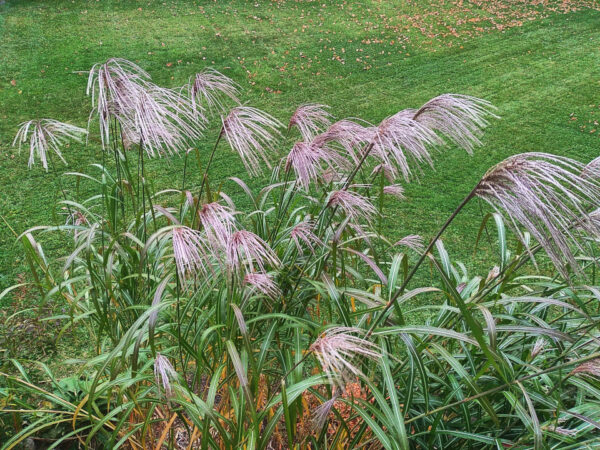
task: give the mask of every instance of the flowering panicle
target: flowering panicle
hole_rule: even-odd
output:
[[[290,235],[292,240],[297,248],[299,253],[302,253],[302,243],[314,254],[315,250],[315,246],[320,246],[324,245],[323,243],[313,231],[314,227],[314,223],[310,221],[302,221],[292,228]]]
[[[211,266],[209,257],[205,250],[207,246],[201,233],[186,226],[178,226],[173,228],[172,233],[172,242],[175,260],[180,280],[183,282],[186,276],[199,272],[206,274],[211,270]]]
[[[319,133],[321,129],[328,127],[331,123],[332,115],[326,110],[330,107],[326,105],[309,103],[299,106],[291,117],[289,123],[288,128],[295,126],[298,128],[302,137],[306,141],[311,141],[315,135]]]
[[[217,202],[204,203],[198,214],[207,236],[210,243],[213,247],[225,248],[232,233],[237,230],[234,214],[230,208],[222,205]]]
[[[403,246],[408,248],[420,254],[425,248],[422,237],[418,235],[407,235],[395,243],[394,246]]]
[[[334,123],[324,132],[314,137],[312,144],[320,148],[327,146],[332,143],[337,143],[355,163],[359,162],[360,157],[359,153],[363,146],[373,137],[366,127],[352,120],[344,119]]]
[[[372,177],[379,174],[383,172],[383,176],[388,182],[392,183],[395,181],[394,172],[394,168],[391,166],[383,163],[374,167],[373,172],[372,170],[371,175]]]
[[[357,193],[346,190],[340,190],[331,192],[327,206],[337,206],[352,220],[357,221],[363,219],[370,223],[377,214],[377,210],[367,198]]]
[[[247,273],[244,278],[242,285],[249,287],[249,293],[259,293],[271,299],[276,299],[282,294],[280,289],[270,276],[264,273]]]
[[[293,169],[300,185],[306,190],[308,190],[310,183],[324,173],[321,166],[325,165],[328,169],[335,170],[341,166],[345,166],[347,161],[331,149],[324,147],[319,147],[306,142],[297,142],[287,156],[285,167],[286,170]]]
[[[177,153],[181,150],[187,150],[189,143],[200,138],[202,134],[202,127],[197,117],[192,114],[189,102],[176,91],[149,84],[145,88],[138,91],[134,107],[120,118],[121,125],[129,139],[137,139],[142,145],[149,157],[159,156],[164,153],[168,154]]]
[[[482,145],[479,139],[483,129],[489,124],[487,117],[499,118],[492,112],[496,109],[491,103],[485,100],[470,96],[455,94],[444,94],[430,100],[414,113],[413,119],[454,142],[470,154],[475,146]]]
[[[136,141],[142,144],[149,156],[168,154],[186,149],[189,142],[201,137],[204,124],[206,120],[201,114],[195,114],[190,100],[184,97],[180,91],[162,88],[152,83],[148,74],[135,64],[124,59],[112,58],[101,64],[95,64],[89,72],[87,93],[92,95],[92,103],[99,120],[100,132],[103,148],[109,144],[110,136],[111,119],[116,119],[120,125],[125,146],[128,147]]]
[[[570,372],[574,375],[577,374],[585,374],[594,376],[600,378],[600,358],[596,358],[578,365],[575,369]]]
[[[230,146],[238,152],[246,169],[251,176],[255,176],[261,174],[260,159],[271,169],[268,152],[273,150],[275,137],[280,135],[279,129],[282,125],[277,119],[255,108],[243,106],[239,106],[232,109],[228,115],[222,119],[222,131]]]
[[[403,186],[399,184],[394,184],[392,185],[384,186],[383,191],[384,194],[390,195],[395,197],[401,200],[405,199]]]
[[[418,168],[421,163],[425,162],[431,165],[432,161],[428,147],[438,145],[442,142],[435,132],[413,119],[411,110],[405,110],[383,120],[378,127],[372,127],[367,130],[372,134],[369,142],[373,145],[371,154],[394,171],[398,168],[405,180],[409,180],[411,173],[410,163],[415,162]]]
[[[377,346],[373,343],[358,336],[365,333],[363,330],[353,327],[331,327],[323,334],[311,345],[310,350],[315,353],[323,369],[333,381],[335,376],[341,376],[342,380],[348,380],[351,375],[361,377],[362,373],[358,367],[353,364],[353,360],[358,357],[364,357],[372,359],[376,359],[382,356]]]
[[[106,62],[94,64],[89,72],[87,88],[87,95],[92,95],[92,104],[99,119],[100,133],[103,146],[109,144],[110,122],[112,117],[120,118],[128,111],[134,110],[139,92],[143,85],[150,80],[150,75],[133,62],[119,58],[110,58]]]
[[[280,263],[276,255],[266,242],[252,232],[245,230],[240,230],[233,233],[228,240],[226,248],[226,261],[228,270],[233,271],[241,276],[244,272],[255,272],[255,266],[259,268],[261,272],[265,272],[268,265],[278,267]]]
[[[66,165],[66,162],[61,153],[60,148],[71,139],[81,143],[83,135],[88,134],[86,130],[69,124],[60,122],[52,119],[38,119],[24,122],[19,125],[19,129],[12,144],[14,146],[18,144],[20,149],[22,144],[29,141],[29,155],[28,168],[33,167],[36,155],[40,160],[44,169],[48,171],[48,150],[52,150]]]
[[[154,372],[156,384],[161,387],[164,393],[167,398],[171,398],[173,395],[171,380],[177,380],[177,373],[174,369],[168,358],[167,358],[159,353],[157,353],[154,363]]]
[[[489,170],[477,185],[474,194],[486,201],[499,212],[503,212],[509,217],[521,239],[525,240],[523,234],[518,230],[517,223],[521,224],[542,246],[560,273],[567,279],[569,266],[577,272],[579,268],[571,247],[582,250],[582,245],[575,228],[594,236],[598,236],[599,230],[596,221],[590,220],[589,211],[600,206],[600,187],[596,181],[581,177],[583,165],[571,159],[544,153],[525,153],[510,157]]]
[[[228,98],[239,105],[238,92],[238,85],[228,77],[213,69],[207,69],[196,74],[193,80],[189,84],[189,93],[192,103],[195,112],[203,109],[205,104],[209,109],[222,112],[226,110],[224,103],[225,99]]]

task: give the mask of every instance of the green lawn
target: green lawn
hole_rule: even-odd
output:
[[[19,155],[10,145],[20,121],[46,116],[85,127],[91,100],[85,97],[86,72],[94,63],[115,56],[133,60],[150,72],[155,82],[168,86],[179,86],[200,69],[210,65],[241,83],[248,104],[267,110],[285,122],[299,102],[328,103],[338,118],[353,116],[376,122],[404,107],[416,107],[432,97],[445,92],[465,93],[485,98],[496,104],[502,117],[488,128],[484,145],[471,157],[453,148],[436,156],[436,171],[427,170],[418,182],[406,187],[407,200],[396,204],[385,225],[394,237],[415,232],[429,238],[489,166],[516,152],[535,151],[558,153],[586,161],[600,155],[597,126],[600,115],[600,2],[546,2],[536,7],[525,1],[451,2],[367,1],[358,2],[324,1],[232,2],[150,1],[7,1],[0,9],[0,215],[18,233],[34,225],[54,223],[59,220],[52,205],[56,197],[55,177],[38,166],[28,172],[26,151]],[[475,203],[462,214],[446,235],[446,243],[452,254],[465,258],[471,255],[473,239],[460,240],[477,233],[482,214]],[[0,220],[0,290],[14,282],[17,275],[27,271],[20,250],[4,221]],[[154,160],[148,171],[158,187],[167,187],[180,178],[184,159]],[[72,170],[83,170],[102,154],[95,139],[87,148],[76,144],[64,152]],[[213,178],[244,174],[240,160],[223,146],[214,165]],[[205,156],[217,132],[212,128],[200,148]],[[48,253],[60,248],[63,242],[42,240]]]

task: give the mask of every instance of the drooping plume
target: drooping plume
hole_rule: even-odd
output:
[[[413,120],[440,134],[468,152],[471,153],[475,146],[481,145],[480,139],[483,130],[489,123],[487,118],[499,118],[494,113],[495,107],[488,101],[471,96],[455,94],[444,94],[430,100],[414,113]]]
[[[208,69],[196,74],[193,80],[189,85],[189,92],[194,111],[203,110],[205,107],[216,112],[224,112],[226,108],[225,102],[227,98],[237,104],[241,103],[238,97],[238,85],[231,79],[219,72],[213,69]]]
[[[418,235],[407,235],[395,243],[394,246],[403,246],[412,250],[420,254],[425,248],[422,237]]]
[[[150,75],[133,62],[119,58],[110,58],[106,62],[94,64],[88,74],[87,95],[92,95],[92,103],[99,120],[100,133],[103,147],[109,144],[110,123],[112,117],[119,117],[135,108],[139,91],[143,84],[150,81]]]
[[[226,117],[222,119],[222,131],[230,146],[239,154],[246,169],[251,176],[255,176],[261,174],[261,160],[271,169],[269,152],[274,150],[275,137],[280,136],[279,128],[283,126],[278,120],[266,113],[252,107],[240,106],[232,109]]]
[[[225,248],[232,233],[237,230],[234,214],[230,208],[222,205],[217,202],[203,204],[198,214],[207,236],[210,243],[213,247],[218,247]]]
[[[378,127],[368,128],[371,135],[369,141],[372,146],[372,155],[395,172],[399,170],[405,180],[409,181],[413,164],[418,168],[422,163],[433,164],[429,148],[441,144],[439,136],[432,130],[412,118],[412,110],[405,110],[383,120]]]
[[[599,230],[596,222],[590,218],[589,213],[600,206],[600,187],[596,181],[581,176],[583,165],[575,160],[545,153],[524,153],[508,158],[488,171],[476,187],[474,194],[488,202],[497,211],[509,217],[521,239],[525,240],[517,224],[524,227],[542,246],[563,277],[568,278],[568,267],[575,271],[580,270],[572,248],[583,250],[583,243],[579,231],[598,237]]]
[[[323,243],[313,231],[314,227],[314,223],[310,221],[302,221],[292,228],[290,235],[299,253],[303,253],[302,249],[303,245],[307,247],[311,253],[314,253],[316,249],[315,247],[324,245]]]
[[[291,117],[289,123],[288,127],[291,128],[296,125],[304,141],[310,141],[323,129],[328,127],[331,123],[332,115],[326,110],[330,107],[326,105],[309,103],[299,106]]]
[[[280,263],[276,255],[266,242],[252,232],[245,230],[240,230],[233,233],[229,238],[226,249],[226,264],[228,269],[241,276],[246,272],[255,272],[256,268],[265,273],[268,266],[278,267]]]
[[[310,183],[323,174],[324,169],[336,170],[343,166],[346,166],[346,160],[332,149],[325,147],[319,147],[307,142],[297,142],[289,153],[286,159],[285,170],[293,169],[296,175],[298,182],[305,190],[309,189]]]
[[[359,336],[364,335],[364,331],[358,328],[350,327],[331,327],[323,334],[311,345],[310,350],[314,352],[319,360],[323,370],[334,382],[345,381],[349,380],[351,376],[361,376],[362,372],[354,363],[357,358],[362,357],[373,359],[381,358],[381,354],[377,345]]]
[[[323,148],[336,143],[355,163],[359,162],[361,149],[365,146],[373,136],[366,127],[350,119],[344,119],[334,123],[324,132],[314,137],[312,144],[319,148]]]
[[[243,285],[249,288],[250,294],[259,293],[271,299],[277,299],[281,294],[281,290],[269,275],[262,273],[247,273],[243,280]]]
[[[92,95],[93,112],[90,119],[94,113],[98,116],[101,138],[103,147],[110,145],[110,135],[113,118],[119,125],[127,148],[133,143],[141,143],[150,157],[176,152],[187,149],[189,143],[201,137],[205,119],[201,114],[195,114],[190,100],[182,95],[181,91],[163,88],[152,83],[148,74],[135,64],[124,59],[112,58],[101,64],[95,64],[89,72],[87,93]]]
[[[154,372],[156,384],[163,390],[167,399],[171,398],[173,395],[171,380],[177,380],[177,374],[169,360],[169,359],[159,353],[157,353],[154,363]]]
[[[349,217],[356,222],[363,219],[370,223],[377,214],[377,210],[369,200],[369,199],[357,193],[346,190],[340,190],[331,192],[328,202],[328,206],[337,206],[343,211],[345,215]]]
[[[131,139],[138,139],[149,157],[161,156],[163,154],[171,154],[186,150],[192,142],[201,138],[202,134],[202,128],[197,115],[193,116],[188,100],[181,97],[179,92],[159,87],[148,83],[144,88],[139,90],[133,109],[125,112],[120,118],[121,127]]]
[[[193,275],[197,273],[206,274],[211,271],[211,262],[206,249],[208,247],[201,233],[186,226],[178,226],[173,228],[172,233],[172,242],[175,260],[179,276],[182,283],[186,276]]]
[[[401,200],[405,199],[403,186],[399,184],[394,184],[392,185],[384,186],[383,191],[384,194],[393,196]]]
[[[29,154],[28,167],[30,168],[34,165],[36,157],[40,159],[43,167],[47,172],[48,169],[48,151],[51,150],[66,164],[61,152],[61,147],[71,140],[82,142],[83,136],[88,133],[86,130],[69,124],[60,122],[52,119],[39,119],[21,123],[12,145],[14,146],[18,144],[20,150],[23,143],[29,142]]]

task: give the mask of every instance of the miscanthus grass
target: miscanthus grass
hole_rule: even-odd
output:
[[[31,364],[15,355],[4,363],[0,388],[2,448],[13,448],[31,437],[55,448],[76,443],[85,448],[158,448],[186,440],[188,448],[238,449],[243,448],[574,448],[595,444],[600,430],[598,327],[600,290],[596,276],[600,191],[597,162],[583,163],[547,152],[514,155],[488,170],[432,238],[409,234],[396,241],[382,233],[382,219],[395,201],[410,201],[404,186],[446,151],[472,152],[485,143],[484,130],[498,114],[489,102],[467,95],[445,94],[372,123],[356,117],[336,119],[321,100],[299,106],[289,119],[241,104],[240,86],[213,68],[191,75],[189,85],[177,88],[158,87],[139,65],[114,57],[90,68],[88,90],[92,103],[88,132],[98,133],[106,156],[87,173],[68,174],[91,182],[98,190],[88,198],[65,195],[61,203],[70,209],[65,226],[38,226],[19,236],[30,266],[31,281],[42,300],[65,305],[64,326],[82,326],[90,336],[92,355],[60,380],[46,367],[31,377]],[[483,210],[482,228],[499,253],[480,274],[455,261],[443,244],[443,234],[468,203],[480,200]],[[21,124],[14,143],[29,144],[31,160],[50,161],[81,150],[84,129],[46,119]],[[187,153],[207,138],[213,145],[199,185],[190,187],[184,171],[170,190],[154,192],[145,170],[147,159]],[[271,167],[269,181],[256,192],[241,179],[212,180],[211,167],[221,145],[229,145],[252,177]],[[63,234],[65,252],[59,264],[46,258],[43,243],[46,232]],[[238,208],[233,191],[247,196],[250,208]],[[213,120],[220,131],[210,136]]]

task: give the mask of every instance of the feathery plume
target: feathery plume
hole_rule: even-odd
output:
[[[584,178],[593,178],[597,179],[600,178],[600,157],[597,157],[588,163],[582,170],[581,175]]]
[[[489,124],[487,117],[500,118],[492,112],[496,109],[491,103],[485,100],[470,96],[455,94],[444,94],[430,100],[414,113],[413,120],[451,140],[470,154],[475,146],[481,145],[480,137],[484,128]]]
[[[330,194],[327,206],[339,206],[346,215],[352,220],[357,221],[364,218],[369,224],[377,213],[377,210],[367,198],[357,193],[346,190],[337,190],[339,191],[334,191]]]
[[[175,380],[177,377],[177,373],[174,369],[169,360],[164,356],[157,352],[157,354],[154,363],[154,372],[156,384],[161,387],[165,394],[166,398],[171,398],[173,394],[171,380]]]
[[[137,139],[142,145],[149,157],[153,157],[157,155],[177,153],[181,151],[186,151],[189,143],[202,137],[202,125],[199,118],[192,113],[189,101],[182,97],[179,92],[148,83],[143,88],[137,89],[136,98],[132,100],[134,106],[122,114],[119,119],[122,128],[129,139]]]
[[[310,182],[314,180],[323,173],[322,168],[323,165],[330,169],[334,170],[339,167],[346,165],[346,161],[341,156],[331,149],[325,147],[321,148],[306,142],[297,142],[289,153],[286,159],[285,170],[293,169],[299,183],[305,190],[309,189]]]
[[[418,253],[422,253],[425,248],[422,237],[418,235],[407,235],[395,243],[394,246],[403,246],[408,248]]]
[[[40,159],[43,167],[47,172],[48,169],[47,154],[50,149],[66,164],[60,149],[68,140],[74,140],[78,142],[82,142],[82,138],[87,132],[86,130],[69,124],[60,122],[52,119],[38,119],[21,123],[17,133],[12,144],[14,147],[18,142],[19,152],[23,143],[29,141],[29,155],[28,168],[31,168],[34,164],[36,156]]]
[[[332,115],[326,110],[330,107],[326,105],[312,103],[308,103],[298,107],[291,117],[289,122],[288,129],[291,129],[294,125],[298,128],[302,137],[306,141],[311,141],[320,130],[329,126],[331,122]]]
[[[336,143],[350,156],[354,163],[358,163],[360,159],[358,154],[365,143],[369,142],[373,134],[369,132],[367,128],[354,121],[348,119],[344,119],[334,123],[324,132],[314,137],[312,144],[320,148],[327,146],[331,143]]]
[[[581,374],[585,374],[592,375],[596,377],[600,378],[600,358],[597,358],[583,363],[576,367],[571,373],[573,375],[581,373]]]
[[[92,96],[92,104],[99,119],[100,133],[103,147],[109,143],[110,121],[112,117],[120,117],[127,111],[133,110],[137,101],[138,94],[143,84],[150,80],[149,74],[135,64],[127,60],[118,58],[110,58],[106,62],[94,64],[89,72],[86,94]]]
[[[189,85],[189,92],[194,112],[203,109],[205,104],[209,109],[224,112],[226,108],[223,102],[228,98],[239,105],[238,92],[238,85],[233,80],[214,69],[208,69],[196,74],[193,80]]]
[[[182,284],[186,276],[200,272],[204,274],[208,273],[210,269],[210,262],[207,254],[205,250],[206,245],[203,237],[201,233],[186,226],[178,226],[173,228],[172,233],[172,243],[177,270]]]
[[[353,364],[353,360],[358,357],[365,357],[371,359],[376,359],[382,356],[377,346],[373,343],[358,336],[364,334],[363,330],[353,327],[332,327],[327,330],[311,345],[310,349],[318,358],[324,372],[329,376],[331,380],[339,382],[339,376],[343,382],[350,379],[350,375],[359,376],[363,375],[359,368]]]
[[[195,114],[190,100],[181,95],[180,91],[158,87],[150,81],[150,76],[137,65],[124,59],[112,58],[101,64],[95,64],[89,72],[87,93],[92,95],[92,102],[99,119],[100,133],[103,147],[109,144],[111,119],[116,118],[120,125],[125,146],[129,147],[135,142],[141,142],[150,157],[164,153],[168,154],[186,149],[189,142],[201,138],[203,125],[206,120],[201,114]]]
[[[247,273],[243,280],[243,285],[248,287],[250,295],[257,292],[273,300],[277,298],[282,294],[280,289],[270,276],[264,273]]]
[[[568,265],[576,272],[579,268],[571,247],[582,250],[582,245],[574,232],[576,227],[589,234],[596,236],[600,233],[597,225],[591,220],[587,211],[600,206],[600,187],[595,181],[584,178],[580,175],[583,167],[581,163],[568,158],[544,153],[525,153],[510,157],[489,170],[480,181],[474,191],[475,195],[485,200],[499,213],[503,212],[509,217],[521,240],[526,240],[516,225],[520,223],[538,241],[563,277],[568,278]]]
[[[231,234],[227,242],[226,253],[227,266],[230,271],[232,270],[241,275],[243,271],[250,272],[254,272],[255,265],[259,268],[261,272],[265,272],[266,265],[278,267],[280,263],[276,255],[266,242],[255,234],[246,230],[240,230]]]
[[[326,423],[330,413],[333,407],[340,396],[336,392],[332,397],[332,398],[324,402],[315,409],[313,413],[312,422],[312,426],[313,430],[318,431],[322,430]]]
[[[405,199],[404,192],[404,187],[399,184],[396,184],[392,185],[384,186],[383,191],[384,194],[391,195],[401,200]]]
[[[392,183],[395,181],[394,172],[394,168],[391,166],[382,163],[376,166],[371,173],[372,177],[377,175],[381,173],[382,171],[384,177],[388,182]]]
[[[204,203],[198,214],[201,222],[207,234],[208,239],[212,246],[216,248],[224,248],[227,244],[232,233],[237,230],[234,215],[231,209],[216,202]]]
[[[432,159],[429,152],[428,147],[438,145],[442,142],[435,132],[412,118],[412,110],[404,110],[383,120],[378,127],[372,127],[367,130],[371,133],[370,143],[373,145],[371,154],[394,171],[398,168],[404,179],[409,181],[411,172],[410,162],[418,165],[425,162],[432,166]]]
[[[544,338],[539,337],[536,341],[531,351],[531,356],[532,360],[534,358],[542,351],[545,346],[545,342]]]
[[[251,176],[255,176],[261,173],[260,162],[261,158],[270,169],[271,167],[267,152],[273,150],[275,136],[281,135],[278,129],[282,125],[278,120],[266,113],[255,108],[243,106],[239,106],[232,109],[228,115],[222,119],[222,131],[230,146],[239,154],[246,169]]]
[[[302,221],[292,228],[290,234],[291,238],[295,245],[299,253],[302,253],[302,244],[306,245],[310,251],[313,255],[315,251],[315,246],[320,246],[324,245],[323,243],[316,235],[313,231],[314,227],[314,223],[310,221]]]

